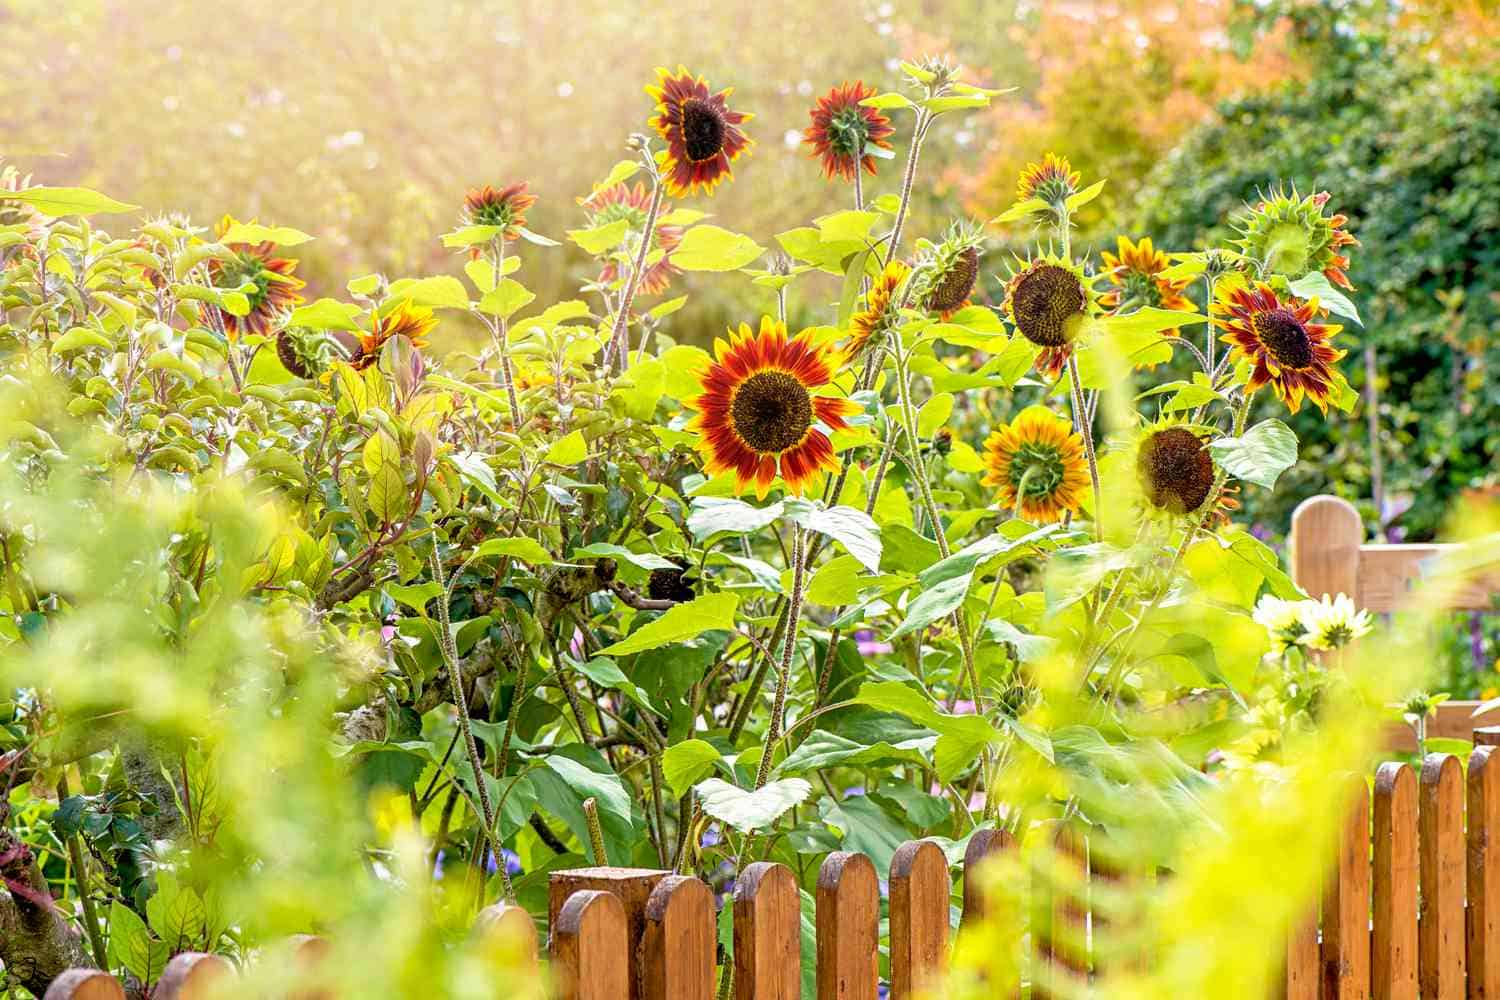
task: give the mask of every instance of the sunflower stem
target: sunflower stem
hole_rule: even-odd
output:
[[[896,257],[909,208],[917,166],[926,131],[932,119],[931,114],[925,109],[919,109],[916,115],[911,142],[902,182],[900,200],[884,263],[889,264]]]
[[[803,528],[793,524],[793,544],[791,560],[793,565],[793,585],[788,607],[784,646],[779,667],[778,683],[770,722],[754,788],[758,790],[765,785],[769,777],[774,748],[781,735],[794,655],[805,580],[805,571],[803,553],[805,538]]]
[[[623,374],[628,362],[628,318],[650,250],[663,198],[663,184],[652,162],[649,166],[652,177],[652,196],[645,223],[640,246],[617,309],[608,352],[619,363],[619,372]],[[646,159],[650,159],[649,154],[642,154]]]
[[[1092,425],[1084,400],[1080,373],[1075,354],[1069,353],[1068,364],[1075,427],[1082,437],[1093,489],[1094,509],[1093,514],[1095,540],[1102,538],[1102,515],[1100,479],[1094,445]]]
[[[503,384],[506,391],[510,413],[512,429],[520,427],[520,413],[517,394],[514,385],[513,370],[509,354],[508,339],[508,319],[502,314],[496,317],[496,325],[493,329],[496,335],[496,345],[499,358]],[[503,267],[505,259],[505,237],[502,232],[492,242],[492,250],[494,258],[495,278],[497,286],[503,279]]]

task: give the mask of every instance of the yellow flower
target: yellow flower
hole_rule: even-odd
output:
[[[1078,512],[1090,481],[1081,436],[1072,432],[1070,423],[1041,406],[1032,406],[1023,411],[1009,423],[992,432],[985,442],[984,464],[987,471],[981,482],[997,489],[999,502],[1032,523],[1043,524],[1061,520],[1064,511]]]

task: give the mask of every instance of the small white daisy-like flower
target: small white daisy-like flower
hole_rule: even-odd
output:
[[[1357,608],[1351,598],[1343,593],[1331,599],[1325,595],[1320,601],[1308,601],[1300,616],[1303,625],[1307,632],[1305,642],[1311,649],[1326,650],[1341,648],[1355,639],[1367,634],[1373,629],[1373,621],[1368,611]]]
[[[1273,652],[1279,655],[1294,647],[1303,645],[1309,637],[1309,630],[1305,622],[1308,606],[1316,606],[1314,601],[1290,601],[1267,595],[1261,598],[1253,611],[1253,620],[1265,628],[1272,641]]]

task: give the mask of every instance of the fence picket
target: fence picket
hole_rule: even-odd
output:
[[[708,1000],[713,996],[716,946],[716,926],[713,896],[707,886],[697,878],[673,875],[662,880],[651,893],[645,909],[645,929],[642,944],[645,1000]]]
[[[889,903],[891,995],[895,1000],[910,1000],[920,991],[939,983],[946,972],[949,931],[949,902],[951,890],[947,860],[941,848],[931,840],[907,842],[898,849],[892,860],[889,882]]]
[[[867,856],[850,852],[836,852],[829,855],[820,869],[816,892],[816,955],[818,1000],[876,1000],[878,988],[879,890],[877,872]]]
[[[538,956],[538,936],[535,923],[529,912],[516,904],[501,902],[482,909],[476,920],[473,932],[480,942],[483,955],[499,971],[503,971],[512,985],[513,995],[529,999],[543,995]]]
[[[630,994],[633,979],[630,968],[625,909],[618,897],[606,890],[581,890],[574,893],[563,903],[551,934],[551,950],[559,1000],[620,1000]]]
[[[1467,781],[1467,825],[1468,843],[1467,896],[1467,967],[1469,1000],[1500,1000],[1500,899],[1500,752],[1491,745],[1477,747],[1470,756]]]
[[[598,890],[610,892],[618,898],[623,908],[626,925],[630,988],[627,1000],[642,1000],[643,978],[640,962],[640,949],[645,927],[645,907],[651,892],[670,872],[659,870],[602,866],[553,872],[549,878],[549,927],[556,927],[562,907],[572,895],[581,890]]]
[[[1321,948],[1323,1000],[1367,1000],[1370,994],[1370,854],[1369,793],[1364,777],[1353,776],[1348,781],[1354,788],[1337,848],[1337,862],[1325,889]]]
[[[737,1000],[800,1000],[801,926],[800,896],[794,875],[785,865],[768,862],[757,862],[748,866],[737,879],[734,891],[733,930],[734,936],[735,988]]]
[[[1286,946],[1285,971],[1280,992],[1282,1000],[1319,1000],[1320,991],[1319,946],[1319,917],[1318,908],[1315,903],[1310,913],[1295,921],[1288,934]]]
[[[1373,807],[1373,920],[1371,993],[1374,1000],[1418,1000],[1417,956],[1418,952],[1417,909],[1418,904],[1417,789],[1415,773],[1407,764],[1391,762],[1380,765],[1375,779]]]
[[[153,1000],[199,1000],[208,995],[214,984],[233,975],[233,968],[228,961],[217,955],[192,952],[184,952],[173,957],[166,965],[151,996]]]
[[[983,918],[987,911],[988,903],[984,889],[984,871],[987,867],[986,862],[1015,847],[1014,839],[1008,831],[1001,829],[980,829],[973,834],[966,849],[964,863],[963,905],[961,927],[968,925]]]
[[[49,986],[42,1000],[124,1000],[123,988],[113,976],[95,969],[71,969],[61,973]]]
[[[1087,844],[1082,836],[1061,822],[1050,824],[1050,851],[1043,847],[1033,882],[1033,916],[1032,935],[1036,957],[1033,967],[1033,997],[1074,996],[1083,990],[1089,973],[1087,930],[1087,902],[1088,880]]]
[[[1423,1000],[1465,1000],[1465,859],[1462,768],[1459,759],[1451,754],[1428,754],[1422,765],[1420,796],[1420,870],[1422,909],[1419,922],[1420,983]]]

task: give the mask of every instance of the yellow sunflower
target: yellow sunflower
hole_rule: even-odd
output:
[[[359,335],[359,349],[350,359],[351,366],[358,370],[363,370],[376,362],[383,347],[392,337],[404,335],[415,349],[427,346],[426,336],[436,325],[438,320],[430,309],[414,305],[408,300],[404,300],[383,316],[377,315],[373,318],[370,331],[361,331]]]
[[[739,491],[754,481],[758,497],[764,497],[779,471],[790,492],[799,496],[818,471],[836,467],[832,444],[818,423],[832,431],[847,428],[845,417],[859,411],[859,406],[850,400],[813,394],[830,382],[838,356],[812,344],[802,335],[788,339],[784,325],[764,316],[757,334],[744,323],[725,340],[715,340],[716,359],[699,375],[703,394],[684,402],[698,412],[687,426],[701,434],[699,448],[707,473],[734,472]]]
[[[1082,438],[1072,431],[1071,424],[1040,405],[1024,409],[1009,423],[992,432],[985,442],[983,460],[987,471],[980,482],[996,488],[1000,504],[1014,510],[1024,519],[1037,525],[1061,521],[1064,511],[1078,512],[1090,483]]]
[[[1110,286],[1099,297],[1100,305],[1111,310],[1122,307],[1153,307],[1172,310],[1192,310],[1194,305],[1183,293],[1190,279],[1166,279],[1160,275],[1170,266],[1167,256],[1155,248],[1149,235],[1133,245],[1127,236],[1118,236],[1117,241],[1118,254],[1105,251],[1101,254],[1105,267],[1105,275]],[[1178,329],[1163,331],[1168,336],[1178,336]]]
[[[1064,258],[1047,255],[1033,261],[1012,276],[1006,288],[1005,309],[1016,329],[1026,340],[1042,348],[1035,367],[1053,377],[1061,372],[1088,319],[1096,313],[1097,296],[1079,266]]]
[[[250,309],[246,315],[237,316],[218,309],[227,336],[232,342],[242,333],[264,336],[269,334],[281,315],[305,300],[297,293],[306,283],[293,275],[299,261],[275,256],[276,244],[267,241],[256,244],[234,243],[226,245],[232,256],[229,260],[211,259],[208,264],[212,286],[222,289],[239,289],[248,282],[254,287],[247,294]],[[239,223],[231,216],[225,215],[216,228],[216,237],[221,238]]]
[[[1337,380],[1336,363],[1348,353],[1332,346],[1332,339],[1343,327],[1312,322],[1321,311],[1316,299],[1306,302],[1290,297],[1283,301],[1269,284],[1257,283],[1252,286],[1237,286],[1220,295],[1211,309],[1223,318],[1223,341],[1230,345],[1236,358],[1246,358],[1255,364],[1246,389],[1251,393],[1268,384],[1293,413],[1298,411],[1304,396],[1326,413]]]
[[[897,312],[895,294],[910,272],[909,266],[898,260],[892,260],[873,284],[868,295],[866,308],[854,314],[850,320],[849,337],[843,349],[844,355],[851,360],[862,359],[869,351],[879,347]]]
[[[1073,170],[1068,160],[1048,152],[1040,163],[1029,163],[1021,173],[1017,189],[1017,200],[1022,202],[1036,198],[1051,204],[1060,204],[1079,190],[1081,175]]]
[[[747,113],[731,110],[727,104],[732,87],[712,94],[704,77],[696,77],[682,65],[675,75],[664,68],[657,68],[658,86],[646,88],[646,92],[656,100],[656,114],[649,123],[667,145],[662,165],[667,191],[675,197],[689,196],[700,190],[709,195],[722,180],[732,177],[731,164],[753,144],[740,127],[754,116]]]

